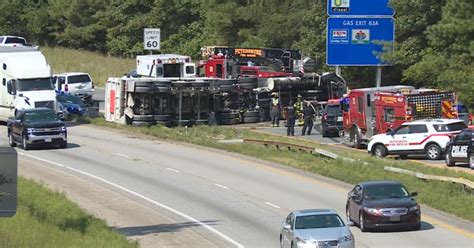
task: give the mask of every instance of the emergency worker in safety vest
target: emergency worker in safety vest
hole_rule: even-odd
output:
[[[274,92],[275,93],[272,93],[271,109],[270,111],[271,123],[272,127],[277,127],[279,126],[280,112],[280,100],[278,94]]]
[[[302,126],[304,123],[303,112],[304,108],[304,104],[302,96],[299,94],[298,93],[296,101],[294,105],[295,110],[296,114],[296,119],[297,117],[298,123],[297,121],[298,126]]]

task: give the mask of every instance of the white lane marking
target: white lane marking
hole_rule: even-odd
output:
[[[180,173],[180,171],[172,168],[167,168],[165,169],[176,173]]]
[[[115,155],[120,156],[126,158],[130,158],[130,156],[119,153],[115,153]]]
[[[168,206],[131,190],[112,182],[102,178],[80,170],[55,162],[38,157],[19,152],[18,154],[28,157],[51,164],[87,176],[99,181],[117,188],[135,196],[162,208],[180,216],[190,221],[194,222],[203,227],[239,248],[244,248],[244,246],[223,233],[204,223],[188,215]]]
[[[264,203],[270,206],[275,208],[280,209],[280,206],[274,204],[270,202],[266,202]]]
[[[229,187],[219,184],[215,183],[214,185],[223,189],[224,189],[228,190],[229,188]]]

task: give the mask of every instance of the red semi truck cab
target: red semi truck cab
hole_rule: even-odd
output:
[[[343,120],[344,132],[346,138],[352,143],[354,147],[360,148],[362,144],[367,143],[371,136],[376,134],[383,133],[396,129],[404,122],[419,119],[424,119],[445,118],[450,119],[457,118],[457,112],[455,107],[457,100],[455,93],[451,92],[442,92],[435,90],[418,90],[410,86],[386,86],[388,87],[357,89],[352,90],[347,96],[344,102]]]

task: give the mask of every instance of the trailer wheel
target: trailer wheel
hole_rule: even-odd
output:
[[[171,115],[154,115],[154,120],[156,121],[167,122],[171,120]]]
[[[260,117],[244,117],[243,120],[244,123],[256,123],[260,121]]]
[[[260,112],[258,111],[248,111],[244,113],[243,116],[244,118],[253,117],[260,117]]]
[[[153,88],[151,87],[146,86],[148,87],[135,87],[135,91],[133,92],[138,93],[153,93]]]
[[[233,119],[218,119],[217,122],[219,125],[233,125],[238,124],[240,123],[240,119],[239,118],[235,118]]]
[[[132,121],[132,126],[141,127],[147,127],[155,124],[157,122],[151,121]]]
[[[219,119],[231,119],[238,118],[240,117],[239,113],[227,112],[222,112],[217,115]]]
[[[133,117],[133,121],[138,121],[147,122],[152,121],[154,120],[154,116],[152,115],[134,115]]]

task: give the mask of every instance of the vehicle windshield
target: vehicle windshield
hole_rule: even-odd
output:
[[[401,185],[397,184],[378,184],[376,185],[369,185],[364,187],[364,198],[367,199],[374,199],[395,198],[399,198],[408,197],[409,195],[408,191]]]
[[[57,121],[58,119],[56,115],[53,111],[42,111],[38,112],[29,112],[24,114],[23,119],[24,121],[29,122],[38,122],[53,121]]]
[[[20,79],[16,81],[16,89],[19,91],[26,91],[47,90],[54,90],[51,78],[37,78],[35,79]]]
[[[341,113],[340,105],[327,105],[325,111],[328,115],[332,115],[337,116],[335,115],[340,115]]]
[[[64,103],[71,103],[81,105],[83,104],[80,98],[77,97],[69,94],[60,94],[56,96],[56,98],[59,102]]]
[[[69,84],[80,83],[91,82],[91,80],[89,76],[85,74],[84,75],[80,75],[70,76],[68,78],[68,82]]]
[[[18,37],[7,37],[5,41],[5,44],[19,44],[26,45],[26,40]]]
[[[437,132],[447,132],[460,131],[468,127],[466,125],[464,122],[455,122],[457,123],[445,124],[434,124],[433,126]]]
[[[344,224],[340,217],[336,214],[317,214],[319,215],[314,215],[302,216],[296,217],[295,225],[295,229],[304,229],[323,228],[340,227],[344,226]]]

